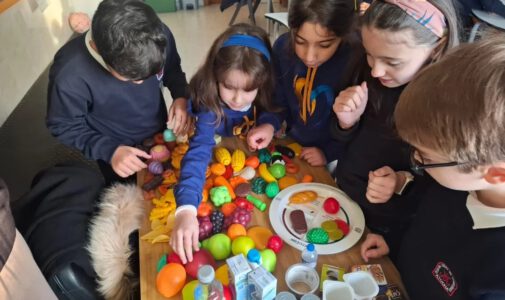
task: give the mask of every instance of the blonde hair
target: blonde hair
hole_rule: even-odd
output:
[[[505,36],[495,35],[477,43],[464,45],[447,54],[443,59],[422,71],[418,75],[404,90],[396,107],[395,120],[399,136],[409,143],[416,145],[422,145],[445,156],[450,160],[464,163],[463,170],[470,170],[479,165],[483,165],[505,160]]]

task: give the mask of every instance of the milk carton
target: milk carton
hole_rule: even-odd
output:
[[[277,279],[269,272],[261,266],[252,271],[248,274],[248,278],[249,288],[248,286],[249,294],[249,299],[254,300],[273,300],[276,296],[276,291]]]
[[[228,266],[229,272],[230,286],[233,298],[237,300],[248,300],[248,275],[252,270],[246,258],[241,254],[240,254],[225,260]]]

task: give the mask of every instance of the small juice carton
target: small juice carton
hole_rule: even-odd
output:
[[[269,272],[261,266],[248,273],[249,293],[249,299],[254,300],[273,300],[276,295],[276,291],[277,279]]]
[[[237,300],[248,300],[248,275],[252,270],[248,262],[245,257],[241,254],[240,254],[227,259],[226,262],[228,266],[229,272],[230,286],[233,298]]]
[[[327,264],[323,264],[321,272],[320,289],[322,292],[323,290],[323,284],[325,280],[343,281],[343,276],[345,272],[345,269],[340,267],[332,266]]]

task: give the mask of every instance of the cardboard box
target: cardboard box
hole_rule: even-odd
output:
[[[254,300],[272,300],[275,298],[276,294],[277,279],[269,272],[261,266],[248,273],[248,287],[249,299]]]
[[[345,269],[340,267],[332,266],[327,264],[323,264],[320,279],[321,277],[320,284],[320,290],[323,291],[323,284],[325,280],[328,280],[343,281],[343,276],[345,272]]]
[[[230,286],[233,298],[237,300],[248,300],[248,274],[252,271],[246,258],[241,254],[240,254],[225,260],[228,266],[229,272]]]

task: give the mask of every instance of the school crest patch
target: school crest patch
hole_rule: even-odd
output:
[[[443,262],[438,262],[434,269],[433,268],[432,274],[449,296],[453,296],[457,289],[458,289],[458,285],[454,276],[449,267]]]

